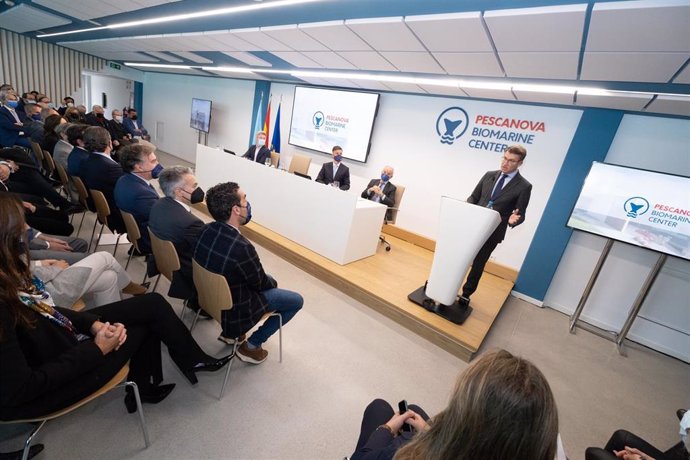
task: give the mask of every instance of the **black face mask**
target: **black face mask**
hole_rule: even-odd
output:
[[[194,191],[190,193],[183,189],[184,191],[190,195],[190,203],[192,204],[202,203],[205,197],[205,193],[201,187],[196,187]]]
[[[101,119],[105,118],[104,114],[100,113],[94,114],[97,116],[95,117]]]
[[[138,118],[138,116],[136,115],[131,115],[128,117],[132,120],[137,120]]]

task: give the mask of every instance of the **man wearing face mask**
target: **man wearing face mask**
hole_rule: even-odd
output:
[[[339,146],[334,146],[332,149],[333,162],[324,163],[315,181],[329,185],[330,185],[337,181],[341,190],[349,190],[350,186],[350,179],[349,168],[343,164],[341,164],[342,158],[342,148]]]
[[[116,109],[111,112],[112,119],[107,121],[106,127],[110,133],[114,148],[117,150],[119,147],[129,145],[131,144],[131,135],[128,134],[123,124],[123,120],[122,111]]]
[[[16,94],[10,91],[5,91],[0,94],[0,147],[12,147],[16,145],[27,148],[31,148],[30,142],[26,137],[24,130],[23,124],[20,120],[16,110],[18,106],[18,98]]]
[[[175,247],[180,263],[180,270],[174,273],[168,295],[175,298],[186,299],[189,307],[196,312],[199,308],[197,302],[197,293],[194,285],[192,273],[192,256],[195,245],[205,224],[191,212],[190,205],[203,202],[205,195],[191,169],[183,166],[173,166],[167,168],[160,174],[159,185],[163,193],[164,197],[155,202],[150,212],[148,225],[152,232],[162,239],[171,241]]]
[[[395,205],[395,200],[396,186],[389,182],[393,175],[395,170],[390,166],[385,166],[381,172],[380,178],[371,179],[366,189],[362,192],[361,197],[367,199],[384,204],[390,208]],[[391,220],[390,210],[388,210],[386,219]]]
[[[135,144],[122,149],[120,155],[120,163],[125,174],[120,177],[115,185],[114,194],[116,204],[119,209],[131,213],[139,226],[141,237],[139,241],[139,248],[144,253],[151,253],[150,237],[147,230],[151,208],[159,200],[159,195],[151,183],[151,179],[157,179],[163,170],[163,166],[159,164],[155,153],[151,147]]]
[[[127,132],[134,138],[141,138],[147,140],[151,140],[148,131],[146,130],[138,119],[138,115],[136,110],[134,108],[130,108],[128,112],[128,116],[123,120],[123,124]]]
[[[86,123],[92,126],[98,126],[103,127],[107,129],[107,120],[106,120],[103,107],[99,105],[93,105],[92,112],[86,114],[85,119],[86,119]]]
[[[271,154],[270,150],[266,145],[266,136],[265,132],[261,131],[256,134],[256,144],[249,147],[247,151],[243,156],[243,157],[259,163],[264,165],[266,160],[268,158],[270,159]]]
[[[236,183],[229,182],[216,185],[207,191],[206,200],[209,212],[215,221],[205,226],[198,239],[194,253],[194,260],[209,271],[222,274],[226,277],[233,299],[233,308],[222,312],[221,324],[223,331],[219,339],[229,344],[234,344],[236,339],[243,343],[237,350],[238,359],[249,363],[260,364],[266,360],[268,352],[262,348],[262,344],[279,329],[279,319],[272,315],[246,340],[246,333],[268,312],[276,312],[280,314],[284,326],[303,306],[303,297],[298,293],[278,288],[275,279],[265,273],[255,248],[240,232],[239,228],[251,220],[251,206],[245,194]]]
[[[62,116],[64,116],[66,110],[71,107],[74,107],[74,99],[68,96],[63,98],[63,104],[57,109],[58,113]]]

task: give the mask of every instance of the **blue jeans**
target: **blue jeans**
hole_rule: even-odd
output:
[[[261,292],[268,301],[268,309],[281,314],[283,326],[290,321],[295,314],[302,308],[304,301],[301,295],[295,292],[283,289],[273,288]],[[252,346],[259,347],[272,335],[279,329],[280,322],[277,316],[271,316],[252,334],[248,341]]]

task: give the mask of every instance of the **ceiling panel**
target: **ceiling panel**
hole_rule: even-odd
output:
[[[266,27],[262,27],[261,31],[271,37],[283,43],[296,51],[326,51],[329,49],[323,45],[312,37],[308,35],[298,28],[297,25],[285,25],[287,26]]]
[[[426,94],[425,90],[419,86],[414,84],[405,83],[389,82],[382,83],[393,91],[400,92],[415,93],[419,93]]]
[[[33,0],[33,2],[45,7],[82,20],[98,18],[141,9],[168,3],[173,3],[179,0],[103,0],[96,1],[92,0]]]
[[[176,74],[194,75],[201,76],[209,76],[209,74],[200,70],[194,69],[174,69],[158,68],[153,69],[146,69],[147,73],[149,71],[156,72]],[[145,69],[140,69],[143,70]]]
[[[587,51],[631,51],[635,52],[646,51],[690,51],[690,3],[686,1],[660,0],[604,3],[596,3],[592,12],[587,43]]]
[[[339,52],[338,54],[345,59],[361,70],[376,71],[396,71],[397,69],[377,52],[373,51],[368,52],[366,51],[350,51],[346,52]]]
[[[671,114],[680,115],[687,117],[690,117],[690,98],[686,97],[684,98],[668,96],[658,96],[647,108],[644,112],[650,112]]]
[[[103,52],[98,54],[99,56],[104,58],[108,60],[125,61],[150,62],[160,62],[154,57],[135,52]]]
[[[441,64],[448,74],[454,75],[467,76],[504,77],[503,72],[494,53],[432,53],[437,61]]]
[[[507,77],[531,78],[546,79],[565,79],[576,80],[579,56],[579,52],[530,52],[526,53],[510,52],[499,52],[500,58],[506,73]]]
[[[374,49],[380,51],[425,51],[424,47],[405,24],[402,17],[396,17],[392,18],[374,18],[366,19],[348,20],[344,23],[365,41]]]
[[[423,89],[430,94],[442,96],[467,97],[467,94],[459,88],[455,88],[442,86],[430,85],[418,85]]]
[[[673,80],[673,83],[684,84],[690,84],[690,65],[686,65],[685,69]]]
[[[357,68],[349,62],[334,52],[328,51],[323,52],[303,52],[302,54],[323,67],[331,69],[341,69],[356,70]]]
[[[300,30],[317,40],[330,49],[336,51],[371,51],[371,47],[347,27],[345,25],[344,21],[331,21],[327,22],[302,24],[298,26]]]
[[[26,4],[21,4],[0,13],[0,27],[12,31],[19,33],[50,28],[69,24],[72,22],[64,18],[30,6]]]
[[[286,45],[276,40],[270,36],[264,33],[257,28],[253,28],[251,29],[241,29],[231,30],[232,33],[241,39],[257,47],[255,50],[277,51],[292,51],[292,49]],[[238,49],[245,51],[253,51],[239,48]]]
[[[211,39],[221,44],[222,47],[226,47],[225,51],[237,50],[238,51],[262,51],[263,49],[242,39],[238,36],[228,31],[212,31],[204,33]]]
[[[322,68],[322,66],[310,59],[302,53],[293,51],[286,51],[282,52],[273,52],[272,54],[294,66],[300,68]]]
[[[513,89],[513,92],[519,101],[541,103],[565,105],[573,105],[574,91],[566,94],[561,94],[526,91],[521,91]]]
[[[151,51],[147,51],[148,54],[150,54],[154,56],[160,60],[167,62],[176,63],[183,62],[183,60],[173,55],[161,52]]]
[[[222,52],[226,55],[251,66],[266,67],[272,67],[272,64],[259,58],[252,54],[247,52],[233,51],[229,52]]]
[[[375,91],[389,91],[390,89],[382,83],[377,81],[367,80],[357,80],[356,83],[363,89]]]
[[[329,82],[328,82],[324,79],[313,77],[298,77],[302,80],[307,83],[318,86],[331,86]]]
[[[203,64],[212,64],[213,61],[194,53],[185,51],[175,51],[174,54],[191,61],[196,63]]]
[[[468,94],[469,97],[476,98],[492,99],[507,100],[515,100],[513,93],[509,90],[488,89],[472,88],[462,88],[463,91]]]
[[[426,73],[445,74],[445,71],[428,52],[392,52],[381,52],[381,55],[390,62],[399,70],[403,72]]]
[[[587,4],[558,6],[490,11],[485,12],[484,19],[498,51],[514,51],[518,52],[535,51],[579,51],[581,47],[584,22]]]
[[[581,74],[581,80],[627,81],[646,82],[668,82],[690,56],[688,53],[601,53],[585,52]]]
[[[405,22],[408,26],[423,43],[429,51],[448,52],[493,52],[492,46],[481,21],[481,15],[478,11],[470,13],[444,14],[405,17]]]
[[[636,95],[632,94],[623,96],[612,95],[608,96],[595,96],[578,94],[576,105],[580,106],[608,108],[622,110],[640,111],[651,99],[652,95]]]
[[[175,38],[178,44],[183,45],[187,51],[233,51],[235,48],[227,48],[223,46],[211,36],[199,33],[195,33],[193,34],[182,34],[179,38]]]

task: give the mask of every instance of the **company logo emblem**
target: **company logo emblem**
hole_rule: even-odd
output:
[[[313,122],[315,128],[318,129],[324,124],[324,118],[325,120],[324,114],[320,111],[316,111],[318,112],[315,112],[312,118],[312,122]]]
[[[628,217],[632,218],[636,218],[644,214],[648,211],[650,207],[649,202],[645,198],[641,197],[632,197],[625,201],[624,205],[624,209]]]
[[[436,130],[442,144],[452,145],[454,141],[463,135],[467,130],[469,123],[469,118],[466,111],[459,107],[450,107],[441,112],[436,122]]]

